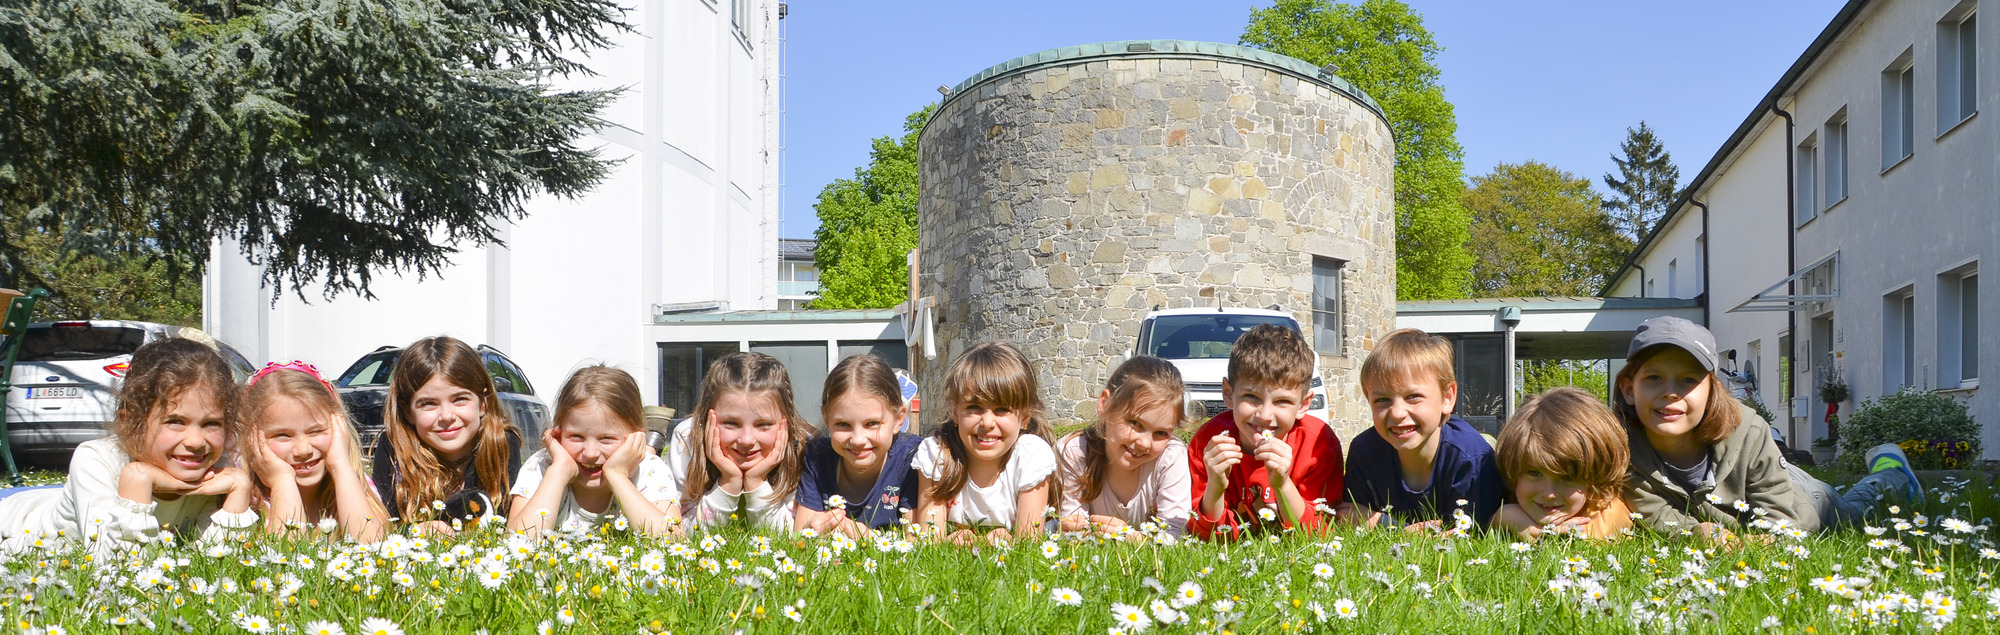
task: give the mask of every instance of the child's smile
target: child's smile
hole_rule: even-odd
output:
[[[959,409],[958,425],[961,441],[975,460],[996,463],[1005,457],[1020,432],[1022,425],[1018,411],[1004,407],[988,407],[978,403],[968,403]]]

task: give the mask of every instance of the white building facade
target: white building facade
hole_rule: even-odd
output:
[[[369,350],[440,334],[499,348],[517,362],[547,401],[574,367],[599,361],[632,372],[651,403],[658,399],[662,335],[655,316],[683,310],[765,310],[777,308],[782,25],[783,3],[773,0],[641,0],[625,16],[635,30],[614,34],[615,44],[590,56],[587,63],[599,76],[569,80],[562,88],[626,88],[621,97],[601,114],[610,124],[581,140],[618,164],[595,190],[573,201],[544,196],[527,203],[528,218],[501,230],[506,246],[466,247],[442,275],[423,280],[379,274],[369,289],[378,299],[345,298],[307,301],[259,287],[260,269],[242,257],[233,243],[219,244],[204,279],[204,327],[259,361],[303,359],[335,374]]]
[[[1980,269],[2000,266],[2000,122],[1977,111],[2000,104],[2000,0],[1851,0],[1701,171],[1609,288],[1605,295],[1700,298],[1719,346],[1737,355],[1736,367],[1756,375],[1759,394],[1798,447],[1826,435],[1825,411],[1815,387],[1831,380],[1849,385],[1851,399],[1838,405],[1845,418],[1863,401],[1911,387],[1960,397],[1984,428],[1986,455],[2000,457],[2000,393],[1978,387],[1981,376],[2000,381],[2000,295],[1981,288]]]

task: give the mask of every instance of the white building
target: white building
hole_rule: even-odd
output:
[[[780,310],[797,310],[806,309],[808,304],[819,296],[819,273],[816,267],[815,256],[817,241],[810,239],[779,239],[779,264],[777,280]]]
[[[1826,435],[1824,412],[1813,387],[1837,374],[1851,389],[1852,399],[1840,406],[1845,417],[1861,402],[1908,386],[1958,395],[1985,427],[1986,456],[2000,456],[2000,395],[1978,389],[1979,377],[2000,375],[2000,329],[1992,328],[2000,294],[1979,292],[1979,269],[2000,263],[2000,122],[1976,116],[1979,108],[2000,106],[1999,0],[1851,0],[1741,124],[1609,286],[1606,295],[1699,298],[1719,345],[1759,378],[1760,395],[1798,444]]]
[[[627,87],[622,97],[601,114],[612,124],[583,140],[620,163],[596,190],[574,201],[543,197],[527,204],[528,218],[502,230],[507,246],[464,249],[442,276],[421,281],[382,275],[370,286],[376,301],[351,297],[307,303],[282,292],[273,307],[271,290],[258,288],[259,270],[241,257],[234,244],[220,244],[204,280],[204,327],[259,361],[303,359],[333,374],[373,348],[441,334],[495,346],[517,361],[546,400],[579,363],[603,361],[633,373],[651,403],[659,397],[662,334],[655,315],[692,309],[765,310],[777,308],[781,22],[784,5],[776,0],[653,0],[636,4],[626,16],[635,31],[614,34],[616,45],[592,55],[587,64],[600,76],[579,79],[573,87]]]

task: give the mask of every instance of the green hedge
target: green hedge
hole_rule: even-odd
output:
[[[1840,466],[1860,470],[1863,455],[1868,449],[1883,443],[1909,444],[1903,447],[1911,456],[1914,469],[1947,469],[1947,459],[1961,458],[1976,462],[1981,456],[1980,426],[1973,420],[1964,404],[1947,395],[1911,389],[1906,389],[1895,394],[1864,402],[1855,414],[1843,421],[1840,438]]]

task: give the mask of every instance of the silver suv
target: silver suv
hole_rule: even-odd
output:
[[[117,408],[117,398],[133,352],[147,343],[175,336],[214,342],[239,384],[255,370],[251,363],[233,348],[196,329],[148,322],[94,320],[32,323],[18,336],[24,338],[11,376],[13,388],[7,395],[7,435],[10,448],[19,461],[42,466],[66,466],[73,449],[81,443],[104,436]]]

